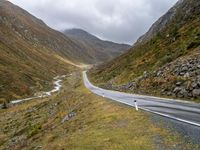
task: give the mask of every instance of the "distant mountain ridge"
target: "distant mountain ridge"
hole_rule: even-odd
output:
[[[96,62],[103,62],[108,61],[114,58],[115,57],[120,55],[130,48],[131,48],[131,46],[126,44],[120,44],[108,41],[105,41],[100,39],[84,30],[80,29],[69,29],[62,32],[68,37],[69,37],[74,40],[79,42],[79,43],[83,45],[83,47],[87,47],[87,50],[88,54],[92,54],[92,56]]]
[[[70,29],[63,31],[63,33],[71,37],[82,39],[84,38],[92,40],[100,40],[98,38],[84,30],[76,28],[72,28],[74,29]]]
[[[61,33],[48,27],[43,21],[35,17],[19,7],[7,1],[2,1],[0,2],[1,10],[1,21],[2,25],[8,25],[7,28],[11,30],[18,35],[18,37],[28,41],[32,46],[36,47],[40,45],[44,45],[48,50],[68,59],[71,61],[76,62],[76,61],[84,63],[88,63],[91,61],[88,61],[88,56],[86,55],[85,54],[83,50],[80,50],[80,46],[69,38],[65,36]]]

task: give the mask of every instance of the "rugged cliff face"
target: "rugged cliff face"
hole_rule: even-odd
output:
[[[152,26],[148,32],[138,40],[138,41],[127,53],[104,65],[100,66],[98,68],[91,70],[90,75],[94,82],[99,83],[107,83],[106,87],[114,87],[123,90],[123,89],[138,93],[157,95],[169,96],[188,99],[188,98],[195,99],[199,99],[200,95],[199,89],[200,85],[198,84],[200,72],[199,65],[200,55],[199,57],[200,45],[200,1],[196,0],[181,0]]]

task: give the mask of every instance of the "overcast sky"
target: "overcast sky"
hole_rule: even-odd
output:
[[[8,0],[14,3],[28,11],[32,14],[41,19],[47,24],[51,27],[58,30],[62,30],[70,28],[81,28],[99,37],[104,39],[122,43],[128,43],[132,44],[136,41],[138,37],[145,33],[153,23],[179,0]]]

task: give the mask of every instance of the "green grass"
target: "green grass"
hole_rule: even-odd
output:
[[[92,69],[89,73],[91,80],[95,83],[105,83],[109,81],[114,81],[115,84],[121,84],[126,83],[130,81],[143,74],[144,71],[151,72],[168,63],[175,60],[180,57],[190,54],[198,48],[200,44],[200,28],[199,19],[200,15],[198,7],[199,7],[199,2],[193,0],[187,2],[183,9],[189,9],[194,10],[188,14],[186,14],[180,9],[177,10],[175,15],[172,20],[170,20],[164,28],[154,36],[149,41],[138,44],[131,49],[126,53],[110,62],[96,68]]]
[[[154,124],[149,118],[147,114],[141,111],[137,112],[132,108],[97,96],[93,94],[84,87],[81,81],[81,74],[70,76],[64,83],[64,87],[61,92],[54,95],[52,97],[41,100],[32,101],[4,110],[0,110],[0,122],[1,120],[0,129],[0,149],[3,149],[8,146],[13,149],[33,149],[40,146],[44,149],[51,149],[58,150],[63,149],[68,150],[102,150],[106,149],[113,150],[117,149],[122,150],[126,149],[135,150],[154,150],[156,146],[160,145],[171,149],[175,143],[189,150],[191,148],[195,149],[196,145],[188,144],[178,135],[172,133],[166,129],[163,129],[162,126]],[[76,115],[68,121],[61,123],[61,122],[65,115],[72,111],[76,113]],[[17,138],[21,139],[13,144],[8,141]],[[158,143],[155,139],[163,139]],[[15,118],[11,117],[15,114]]]
[[[37,134],[41,131],[41,125],[37,124],[35,125],[30,125],[30,126],[27,130],[27,137],[29,138]]]

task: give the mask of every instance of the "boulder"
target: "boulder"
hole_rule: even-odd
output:
[[[193,97],[198,98],[196,97],[200,97],[200,89],[194,89],[192,92]]]
[[[197,81],[197,85],[200,89],[200,81]]]
[[[182,89],[179,93],[180,96],[183,97],[187,97],[188,95],[188,91],[186,89]]]
[[[148,72],[146,71],[144,71],[143,76],[145,78],[149,77],[148,76]]]
[[[180,87],[176,87],[173,91],[176,95],[178,93],[183,89]]]
[[[61,123],[63,123],[70,120],[72,117],[76,116],[76,113],[75,112],[71,112],[69,113],[62,119]]]
[[[171,92],[167,92],[167,96],[171,96],[173,94]]]
[[[189,68],[185,65],[186,66],[182,67],[181,71],[183,72],[187,72]]]
[[[196,82],[193,82],[191,86],[192,86],[193,89],[196,89],[198,85]]]
[[[180,76],[184,76],[185,74],[185,72],[180,72],[179,74]]]
[[[157,73],[157,77],[159,77],[162,73],[162,71],[158,71]]]
[[[176,85],[176,86],[180,86],[182,83],[181,82],[177,82]]]
[[[185,73],[184,77],[187,78],[191,77],[189,76],[191,75],[187,72],[188,73]]]

